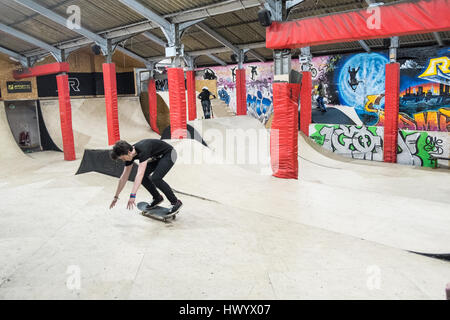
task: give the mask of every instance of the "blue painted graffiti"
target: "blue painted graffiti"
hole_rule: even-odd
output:
[[[258,115],[265,114],[268,110],[272,104],[272,98],[264,97],[261,91],[257,91],[256,96],[255,95],[247,94],[247,107],[252,109],[255,110]]]
[[[218,91],[219,98],[223,101],[228,105],[229,105],[230,101],[230,96],[224,88],[223,88]]]

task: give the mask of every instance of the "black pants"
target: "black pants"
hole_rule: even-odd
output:
[[[160,197],[160,193],[158,192],[156,188],[162,191],[168,200],[173,204],[177,203],[177,198],[174,194],[171,188],[163,179],[164,177],[173,166],[177,158],[177,154],[174,148],[172,151],[165,154],[161,159],[148,163],[142,182],[142,184],[150,193],[154,199]]]
[[[202,100],[201,103],[202,105],[205,118],[206,119],[212,118],[211,117],[211,102],[208,100]]]

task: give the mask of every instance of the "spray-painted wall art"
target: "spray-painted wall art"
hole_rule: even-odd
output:
[[[383,161],[383,147],[384,127],[376,126],[350,126],[342,125],[310,124],[310,137],[318,144],[331,151],[344,156],[356,159],[379,161]],[[450,133],[445,132],[425,131],[399,130],[398,137],[398,141],[397,162],[402,164],[429,167],[435,167],[437,159],[432,156],[450,158]]]
[[[427,48],[400,49],[398,53],[398,59],[400,66],[399,128],[403,129],[450,132],[450,71],[449,48],[440,49],[435,47],[425,47]],[[317,86],[320,80],[326,89],[326,100],[330,106],[337,105],[352,107],[365,126],[384,126],[385,66],[389,62],[387,52],[373,52],[367,53],[341,55],[313,58],[311,67],[313,79],[313,85]]]
[[[258,119],[263,123],[266,123],[273,111],[273,95],[272,90],[273,68],[273,63],[254,63],[243,64],[246,71],[247,109],[247,113]],[[218,97],[227,104],[232,111],[236,112],[236,73],[237,65],[229,65],[229,66],[205,68],[199,69],[196,76],[196,80],[202,80],[206,77],[214,77],[217,81],[217,87]]]
[[[387,51],[378,52],[325,56],[314,57],[310,66],[314,88],[322,81],[324,88],[326,105],[340,111],[327,114],[331,117],[335,116],[345,119],[339,112],[344,113],[350,119],[359,119],[350,123],[342,123],[347,124],[361,123],[367,126],[384,126],[385,65],[389,62]],[[449,48],[425,47],[424,48],[398,49],[398,60],[401,66],[399,117],[399,128],[403,129],[450,132],[450,69]],[[247,106],[248,114],[252,115],[264,123],[268,120],[273,111],[273,95],[272,91],[273,73],[273,62],[253,63],[244,64],[246,71],[247,99]],[[200,72],[196,79],[200,80],[206,77],[213,77],[217,79],[219,97],[234,111],[236,111],[235,72],[237,65],[205,68],[206,72]],[[300,66],[298,59],[292,59],[292,69],[300,71]],[[317,93],[313,89],[312,96],[314,106],[316,103]],[[333,119],[329,119],[328,123],[333,123]]]

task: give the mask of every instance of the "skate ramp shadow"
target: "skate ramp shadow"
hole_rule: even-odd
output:
[[[189,138],[195,140],[202,144],[206,147],[208,147],[207,143],[205,142],[199,132],[194,128],[191,125],[187,124],[188,139]],[[161,140],[170,140],[171,138],[171,129],[170,124],[163,132],[161,136]]]
[[[82,160],[78,169],[75,175],[91,172],[96,172],[100,173],[114,177],[120,178],[124,168],[125,163],[119,160],[115,161],[111,159],[110,154],[111,150],[103,149],[85,149]],[[130,181],[134,181],[137,171],[138,166],[134,163],[131,173],[128,179]]]

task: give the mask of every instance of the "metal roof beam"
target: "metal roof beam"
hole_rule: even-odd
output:
[[[164,15],[163,18],[166,19],[170,18],[172,23],[180,23],[200,18],[204,18],[206,16],[211,17],[217,15],[254,7],[261,5],[261,0],[230,0],[217,4],[212,4],[204,7],[181,11],[171,14]],[[159,25],[151,21],[144,21],[135,23],[98,32],[97,35],[104,37],[106,39],[112,39],[126,35],[138,34],[159,27]],[[92,43],[92,40],[83,38],[66,41],[58,44],[58,48],[63,49],[85,45]],[[42,50],[31,50],[21,53],[25,56],[34,56],[43,54]]]
[[[116,50],[120,51],[125,54],[138,61],[141,62],[147,66],[152,62],[150,60],[143,57],[131,51],[120,46],[118,46],[117,45]]]
[[[171,47],[176,49],[177,54],[183,50],[181,44],[181,35],[183,31],[191,26],[196,23],[204,19],[204,18],[199,19],[185,22],[179,24],[175,24],[167,20],[150,9],[134,0],[118,0],[122,3],[128,7],[141,15],[147,19],[154,22],[160,26],[162,31],[166,38],[168,43],[166,47],[169,48]],[[166,50],[166,56],[168,51]],[[172,50],[170,54],[173,54]]]
[[[140,14],[149,20],[153,21],[161,27],[166,29],[170,29],[171,27],[171,23],[163,17],[157,14],[148,8],[146,7],[134,0],[119,0],[120,2],[136,12]]]
[[[294,0],[290,1],[287,1],[286,4],[286,9],[290,9],[299,4],[303,2],[305,0]]]
[[[201,22],[196,25],[197,27],[198,28],[206,33],[217,41],[221,43],[233,51],[237,54],[239,53],[239,48],[238,48],[218,33],[210,28],[205,23]]]
[[[256,52],[252,50],[249,50],[248,53],[249,54],[256,58],[258,60],[262,62],[266,62],[266,60],[263,56]]]
[[[207,54],[207,56],[216,62],[223,66],[226,66],[227,64],[226,62],[212,54]]]
[[[438,43],[438,44],[440,47],[444,46],[443,40],[442,39],[439,33],[440,32],[433,32],[433,35]]]
[[[61,50],[29,35],[8,26],[1,23],[0,24],[0,31],[2,31],[9,34],[14,37],[22,40],[29,43],[41,48],[51,53],[55,58],[58,62],[62,62],[62,57]]]
[[[104,55],[108,54],[107,40],[100,36],[80,26],[72,29],[67,26],[67,18],[63,17],[44,7],[30,0],[13,0],[17,3],[23,6],[28,8],[60,25],[89,39],[98,44],[101,48]]]
[[[360,40],[358,41],[361,46],[362,47],[363,47],[366,52],[370,53],[371,51],[371,49],[364,40]]]
[[[227,47],[220,47],[216,48],[206,49],[201,50],[197,50],[193,51],[185,52],[185,54],[189,54],[191,56],[197,56],[218,53],[230,52],[232,50]],[[254,42],[256,43],[251,43],[243,45],[237,45],[238,50],[244,50],[260,48],[264,48],[265,46],[265,42]],[[163,56],[155,56],[151,57],[148,57],[149,60],[160,60],[166,58]]]
[[[144,35],[144,36],[155,43],[163,47],[166,47],[167,42],[161,39],[155,35],[149,32],[146,32],[142,34]]]
[[[27,64],[27,59],[25,56],[21,55],[18,53],[10,50],[6,48],[0,46],[0,52],[7,55],[11,58],[18,61],[19,62],[23,65],[26,66]]]
[[[170,14],[163,16],[166,18],[171,18],[172,23],[180,23],[186,21],[193,20],[201,18],[210,17],[222,14],[246,9],[261,5],[261,0],[228,0],[216,4],[212,4],[202,7],[184,11],[183,14],[178,13]]]

